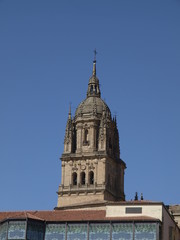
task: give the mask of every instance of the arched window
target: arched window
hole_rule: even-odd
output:
[[[94,173],[95,172],[91,171],[89,173],[89,184],[94,184]]]
[[[112,141],[110,137],[109,140],[109,148],[112,149]]]
[[[93,85],[91,85],[90,93],[93,94]]]
[[[77,173],[75,171],[72,175],[72,179],[73,185],[77,185]]]
[[[88,131],[89,130],[85,129],[84,140],[86,144],[88,141]]]
[[[81,185],[85,185],[85,172],[81,172],[81,176],[80,174],[81,178]]]
[[[84,146],[88,146],[89,145],[88,136],[88,130],[86,129],[85,128],[84,133],[83,144]]]
[[[95,84],[95,93],[97,93],[97,86]]]

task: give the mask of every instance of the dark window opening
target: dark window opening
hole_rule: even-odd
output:
[[[77,185],[77,173],[75,171],[72,175],[73,183],[73,185]]]
[[[83,145],[87,146],[89,144],[88,137],[88,130],[86,129],[85,128],[84,137]]]
[[[89,173],[89,184],[94,184],[94,173],[95,172],[91,171]]]
[[[112,142],[110,137],[109,140],[109,148],[112,149]]]
[[[93,85],[91,85],[90,93],[93,94]]]
[[[97,86],[95,84],[95,93],[97,93]]]
[[[76,149],[76,131],[74,127],[73,132],[73,134],[72,139],[73,137],[72,146],[72,153],[75,153]]]
[[[87,142],[88,140],[88,130],[86,128],[85,132],[84,141]]]
[[[141,214],[142,212],[142,207],[126,207],[126,214]]]
[[[85,172],[81,172],[81,185],[85,185]]]

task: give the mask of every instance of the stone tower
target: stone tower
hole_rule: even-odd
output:
[[[99,81],[96,75],[96,60],[93,63],[93,71],[92,76],[89,81],[86,99],[80,103],[76,110],[74,118],[71,115],[71,109],[70,109],[66,127],[64,143],[64,151],[61,157],[62,165],[62,175],[61,184],[58,190],[58,202],[57,207],[67,207],[84,204],[85,205],[94,203],[98,203],[106,201],[116,201],[125,200],[124,189],[124,171],[126,167],[125,163],[120,159],[119,136],[116,122],[116,118],[112,118],[110,110],[106,103],[101,99],[101,95]]]

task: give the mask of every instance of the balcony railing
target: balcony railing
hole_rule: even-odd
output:
[[[69,186],[60,185],[59,188],[59,192],[67,192],[71,191],[72,192],[81,191],[85,191],[89,190],[90,191],[101,190],[105,190],[105,184],[97,184],[96,182],[93,184],[83,184],[85,185],[80,184],[74,185],[70,184]]]

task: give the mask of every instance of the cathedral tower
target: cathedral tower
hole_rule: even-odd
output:
[[[70,108],[66,127],[64,143],[64,151],[61,157],[62,165],[62,171],[61,184],[58,191],[58,203],[57,207],[65,207],[83,204],[85,205],[93,203],[97,203],[107,201],[114,201],[125,200],[124,189],[124,171],[126,167],[125,163],[120,159],[119,136],[116,122],[116,118],[112,118],[110,110],[106,103],[101,98],[101,93],[99,84],[99,80],[96,75],[96,60],[93,63],[93,72],[89,81],[86,99],[80,103],[76,110],[74,118],[71,115],[71,110]]]

